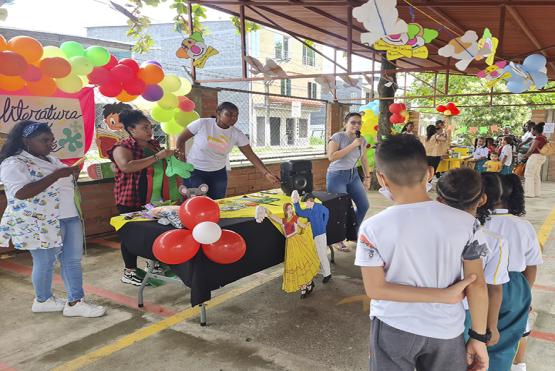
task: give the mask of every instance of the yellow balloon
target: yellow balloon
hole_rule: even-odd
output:
[[[373,136],[377,135],[377,132],[376,127],[378,124],[378,116],[371,110],[364,110],[363,113],[362,120],[361,135],[364,136],[370,135]]]
[[[192,89],[192,85],[191,85],[190,81],[182,77],[179,77],[179,79],[181,83],[181,86],[173,93],[177,96],[182,96],[186,95],[190,93]]]
[[[176,108],[178,104],[178,100],[176,95],[172,93],[166,92],[165,92],[162,98],[157,102],[159,106],[165,109],[172,109]]]
[[[63,78],[59,79],[55,79],[57,85],[60,90],[66,93],[76,93],[80,91],[83,87],[83,80],[78,76],[73,74],[69,74],[69,75]]]
[[[43,54],[42,59],[59,57],[66,59],[66,57],[62,50],[60,48],[53,46],[45,46],[43,49]]]
[[[165,92],[174,92],[178,90],[181,86],[181,82],[178,76],[177,76],[173,74],[166,74],[164,78],[159,84]]]

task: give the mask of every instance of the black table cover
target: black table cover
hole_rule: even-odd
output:
[[[256,223],[255,218],[220,219],[219,225],[223,228],[237,232],[245,239],[247,247],[245,256],[236,263],[225,265],[214,263],[206,257],[201,248],[195,257],[189,261],[182,264],[169,266],[176,274],[191,290],[191,305],[195,306],[211,299],[211,291],[250,275],[283,262],[285,241],[284,237],[269,220],[265,219],[262,224]],[[356,224],[350,196],[343,194],[330,194],[323,192],[313,192],[330,211],[330,217],[327,228],[328,244],[332,244],[348,239],[356,239]],[[152,246],[155,239],[161,234],[173,228],[172,226],[165,226],[153,221],[146,222],[128,222],[118,232],[122,244],[132,253],[148,259],[156,259],[152,252]]]

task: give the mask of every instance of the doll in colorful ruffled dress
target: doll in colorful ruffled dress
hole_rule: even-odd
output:
[[[274,215],[267,209],[263,207],[257,207],[257,221],[261,223],[264,217],[268,217],[280,230],[286,236],[283,282],[282,288],[285,292],[289,293],[301,291],[301,299],[307,297],[313,290],[315,286],[313,280],[319,270],[320,264],[318,257],[314,248],[314,244],[310,224],[303,224],[295,213],[291,203],[286,203],[283,207],[285,217],[281,219]]]

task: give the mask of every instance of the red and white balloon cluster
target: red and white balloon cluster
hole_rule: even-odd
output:
[[[407,122],[409,117],[409,115],[407,111],[406,110],[406,105],[403,103],[394,103],[389,106],[389,110],[392,114],[390,117],[390,122],[393,124],[402,124]]]
[[[198,196],[187,199],[180,207],[179,215],[182,223],[186,229],[174,229],[161,234],[155,241],[153,245],[153,253],[158,260],[167,264],[181,264],[193,258],[201,247],[206,257],[216,263],[223,264],[231,264],[241,259],[246,251],[246,244],[242,236],[233,231],[222,229],[217,223],[220,218],[220,210],[218,204],[206,196]]]
[[[456,116],[460,114],[460,109],[452,102],[450,102],[446,105],[440,105],[435,109],[440,113],[441,113],[446,116]]]

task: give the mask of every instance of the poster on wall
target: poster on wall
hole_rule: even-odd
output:
[[[71,94],[59,93],[52,97],[29,96],[19,92],[12,93],[0,91],[0,134],[3,138],[8,134],[15,124],[24,120],[34,121],[50,125],[55,138],[55,142],[52,154],[68,163],[72,163],[83,157],[90,147],[92,142],[94,131],[94,120],[95,112],[93,88],[84,88],[79,93]]]

